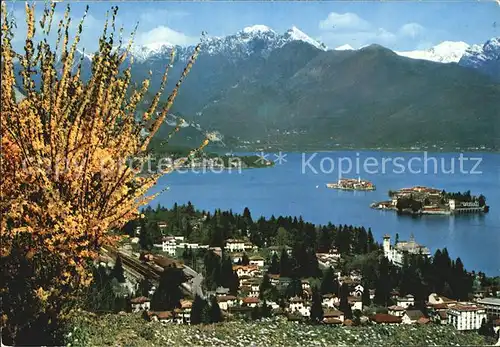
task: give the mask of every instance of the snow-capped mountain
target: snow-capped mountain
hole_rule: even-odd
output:
[[[443,63],[455,63],[459,62],[461,58],[470,46],[469,44],[460,41],[456,42],[452,41],[445,41],[437,45],[426,50],[404,51],[394,52],[399,55],[414,59],[426,60]]]
[[[352,46],[348,44],[344,44],[344,45],[339,46],[334,49],[340,51],[345,50],[355,50]]]
[[[265,56],[269,54],[273,49],[279,48],[290,42],[297,41],[305,42],[319,49],[323,50],[327,49],[325,45],[312,38],[294,26],[282,34],[278,33],[272,29],[264,25],[255,25],[246,27],[232,35],[221,37],[207,37],[202,45],[202,52],[209,55],[224,54],[230,55],[236,58],[244,58],[256,53]],[[167,42],[159,42],[146,45],[138,45],[134,47],[131,52],[136,61],[145,61],[152,58],[162,58],[169,54],[174,45]],[[176,46],[177,55],[183,60],[188,58],[194,52],[194,46],[184,47]]]
[[[459,65],[476,69],[493,77],[498,80],[500,80],[500,36],[489,40],[483,45],[474,45],[468,48],[459,61]]]

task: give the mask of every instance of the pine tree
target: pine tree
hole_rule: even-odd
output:
[[[118,255],[117,256],[114,267],[112,271],[112,277],[113,277],[117,279],[119,283],[125,283],[126,279],[125,278],[124,271],[122,263],[121,257],[122,256]]]
[[[348,301],[349,289],[348,285],[344,282],[340,288],[340,304],[339,306],[340,310],[344,313],[344,317],[347,319],[352,319],[352,310],[350,305]]]
[[[215,323],[222,322],[223,319],[221,310],[217,301],[217,296],[212,296],[211,301],[209,313],[210,319],[210,323]]]
[[[362,295],[362,301],[363,307],[367,307],[371,305],[371,301],[368,287],[365,283],[364,289]]]
[[[291,273],[289,256],[288,255],[287,251],[283,248],[281,252],[280,261],[280,268],[279,272],[281,277],[290,277]]]
[[[319,291],[317,287],[313,287],[312,292],[312,302],[311,306],[310,317],[313,322],[318,323],[322,321],[323,319],[322,298]]]
[[[153,240],[150,233],[148,231],[144,219],[141,219],[140,225],[139,244],[141,248],[141,249],[148,250],[148,251],[152,249],[153,245]]]
[[[162,311],[172,310],[176,308],[180,307],[180,299],[184,296],[180,288],[181,284],[185,282],[186,278],[181,268],[174,267],[166,267],[162,273],[160,278],[159,285],[153,296],[151,304],[153,310]]]
[[[245,253],[244,252],[241,260],[241,265],[245,265],[243,266],[249,265],[249,260],[250,262],[248,255]]]
[[[259,293],[260,299],[264,299],[264,298],[268,299],[269,297],[270,291],[271,291],[273,287],[270,281],[268,274],[266,274],[268,273],[264,274],[262,281],[259,288]]]
[[[334,273],[333,267],[329,267],[324,273],[323,279],[322,279],[321,283],[320,290],[322,294],[328,294],[332,293],[336,295],[338,295],[338,282],[336,281],[336,277]]]
[[[192,306],[190,317],[190,321],[192,325],[202,324],[203,323],[207,323],[208,321],[209,320],[204,317],[208,305],[206,301],[198,295],[196,295],[194,300]]]
[[[271,258],[271,263],[268,270],[268,273],[273,274],[279,274],[280,269],[278,257],[276,253],[273,253],[273,254]]]

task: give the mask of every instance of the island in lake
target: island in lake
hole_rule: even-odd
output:
[[[427,214],[448,215],[460,213],[487,213],[490,207],[486,205],[486,198],[482,195],[477,196],[471,195],[470,191],[465,192],[451,193],[438,189],[420,186],[408,188],[404,188],[394,191],[390,190],[388,194],[391,200],[372,203],[371,207],[376,209],[389,210],[393,210],[399,213],[417,215]]]
[[[346,190],[355,190],[370,191],[375,190],[375,185],[371,182],[367,180],[362,180],[359,176],[358,179],[343,178],[339,179],[337,183],[326,183],[327,188]]]

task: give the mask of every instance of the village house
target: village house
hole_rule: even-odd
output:
[[[259,297],[260,291],[260,280],[258,279],[252,279],[254,280],[250,281],[250,291],[249,296],[252,297]]]
[[[247,251],[257,251],[258,249],[258,247],[249,242],[245,242],[244,245],[244,250]]]
[[[457,330],[461,331],[466,330],[476,330],[480,328],[482,323],[482,320],[487,318],[486,313],[485,307],[483,306],[472,303],[459,303],[450,306],[447,312],[448,323],[454,326]]]
[[[257,306],[260,302],[260,301],[258,298],[254,297],[246,297],[241,300],[241,305],[245,306],[252,307],[252,308]]]
[[[424,314],[419,310],[408,310],[403,314],[402,319],[402,323],[405,324],[416,324],[421,318],[425,318]]]
[[[369,294],[370,300],[373,300],[375,297],[375,289],[369,289]]]
[[[354,287],[353,291],[351,291],[350,295],[352,296],[361,297],[364,291],[364,287],[360,284],[359,284]]]
[[[348,302],[351,306],[352,311],[353,310],[357,310],[362,311],[363,309],[363,305],[361,297],[357,296],[349,296],[348,298]]]
[[[397,305],[393,305],[389,307],[388,308],[388,313],[395,316],[402,317],[404,314],[406,310],[405,308]]]
[[[162,232],[167,228],[167,223],[165,222],[157,222],[157,225]]]
[[[231,307],[235,306],[237,302],[237,298],[235,296],[229,295],[224,295],[222,296],[217,296],[217,301],[221,310],[227,311]]]
[[[158,312],[152,312],[150,316],[151,320],[155,321],[159,321],[161,323],[165,325],[167,324],[174,323],[174,317],[171,311],[160,311]]]
[[[135,298],[134,298],[130,300],[131,304],[132,312],[138,312],[151,309],[150,308],[150,299],[147,298],[143,296]]]
[[[280,280],[280,275],[278,274],[268,274],[268,276],[272,285],[275,286],[277,286],[279,284]]]
[[[450,299],[443,296],[438,295],[435,293],[431,293],[428,298],[428,304],[432,305],[439,304],[443,304],[448,305],[453,304],[458,302],[455,300]]]
[[[233,265],[233,271],[236,271],[238,277],[246,275],[247,276],[251,277],[255,277],[259,271],[257,266],[253,265]]]
[[[341,311],[334,309],[326,309],[328,310],[324,310],[323,315],[324,320],[327,319],[336,319],[340,321],[340,322],[344,322],[344,313]]]
[[[180,316],[182,319],[182,323],[185,324],[190,324],[191,311],[192,305],[192,300],[181,300],[180,302],[181,306],[180,311]]]
[[[245,251],[245,243],[243,240],[233,239],[227,239],[225,249],[230,252],[241,252]]]
[[[311,286],[309,280],[305,279],[302,279],[301,282],[302,288],[303,290],[307,290],[311,289]]]
[[[294,297],[289,300],[288,312],[293,313],[299,313],[303,316],[308,317],[310,316],[310,307],[302,298],[298,297]]]
[[[239,279],[239,285],[240,287],[243,286],[249,285],[249,281],[251,278],[251,277],[247,275],[243,275],[238,277]]]
[[[383,240],[383,244],[384,256],[392,263],[400,267],[403,265],[403,258],[404,254],[421,255],[421,256],[430,257],[430,252],[428,248],[421,245],[415,242],[413,234],[411,236],[409,241],[398,241],[393,247],[391,244],[391,239],[390,235],[385,234]]]
[[[243,253],[237,252],[239,253],[235,253],[231,254],[231,258],[232,258],[234,264],[237,264],[242,262],[244,253]]]
[[[171,257],[175,257],[176,253],[177,246],[177,242],[175,238],[171,236],[167,236],[162,238],[162,251],[166,253]]]
[[[328,267],[332,267],[336,265],[340,259],[341,255],[335,251],[337,250],[332,250],[331,253],[316,253],[316,255],[319,265],[328,268]]]
[[[380,313],[378,313],[370,317],[370,319],[373,323],[380,324],[401,324],[402,322],[402,318],[388,314]]]
[[[489,319],[496,319],[500,318],[500,298],[488,297],[481,299],[477,301],[477,303],[485,307],[486,311],[486,314]]]
[[[335,308],[335,306],[339,304],[340,300],[341,299],[337,298],[334,294],[328,293],[330,294],[326,294],[322,295],[322,306],[330,308]]]
[[[253,256],[249,258],[249,263],[250,265],[254,265],[263,268],[265,264],[265,260],[263,257],[259,256]]]
[[[411,306],[414,305],[414,296],[410,294],[409,294],[404,297],[398,297],[396,300],[397,306],[400,306],[405,308],[406,309]]]
[[[228,295],[229,291],[229,288],[220,286],[216,288],[215,292],[216,296],[221,296]]]

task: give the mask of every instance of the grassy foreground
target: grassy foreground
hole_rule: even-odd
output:
[[[199,326],[178,325],[172,324],[165,327],[156,322],[146,322],[139,314],[92,316],[80,314],[74,323],[73,329],[67,341],[72,346],[198,346],[300,346],[365,345],[378,346],[382,345],[425,346],[447,345],[445,346],[464,346],[487,345],[492,343],[476,333],[461,333],[448,326],[427,325],[423,326],[370,326],[360,327],[314,326],[290,322],[281,318],[252,322],[232,321],[215,325]]]

